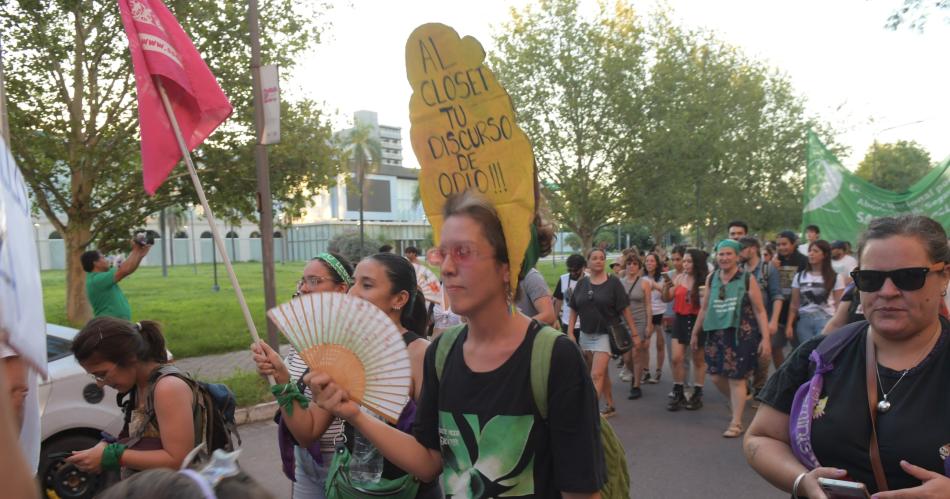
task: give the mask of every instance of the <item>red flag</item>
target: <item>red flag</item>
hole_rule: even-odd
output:
[[[129,41],[136,81],[139,115],[144,184],[146,192],[153,196],[182,156],[153,78],[161,78],[186,144],[189,150],[197,148],[234,110],[215,78],[174,16],[160,0],[118,0],[121,16]]]

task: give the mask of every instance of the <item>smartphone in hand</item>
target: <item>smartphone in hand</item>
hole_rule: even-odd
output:
[[[870,496],[865,485],[859,482],[845,481],[826,478],[819,478],[818,481],[820,487],[829,499],[870,499]]]

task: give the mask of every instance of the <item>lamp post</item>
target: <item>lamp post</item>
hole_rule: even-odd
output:
[[[37,252],[37,256],[38,260],[37,262],[40,269],[43,268],[42,264],[42,260],[40,248],[39,243],[39,235],[38,231],[39,227],[39,223],[34,223],[35,241]]]

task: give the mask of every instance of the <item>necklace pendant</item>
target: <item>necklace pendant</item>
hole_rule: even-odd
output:
[[[877,405],[877,411],[880,413],[886,413],[890,410],[891,406],[890,402],[886,400],[886,397],[885,399],[880,401]]]

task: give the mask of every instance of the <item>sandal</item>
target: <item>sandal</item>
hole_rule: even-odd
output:
[[[616,408],[613,406],[607,406],[601,413],[601,415],[605,418],[609,418],[615,415],[616,413]]]
[[[738,423],[731,424],[727,429],[722,435],[723,437],[728,438],[735,438],[740,436],[744,432],[742,425]]]

